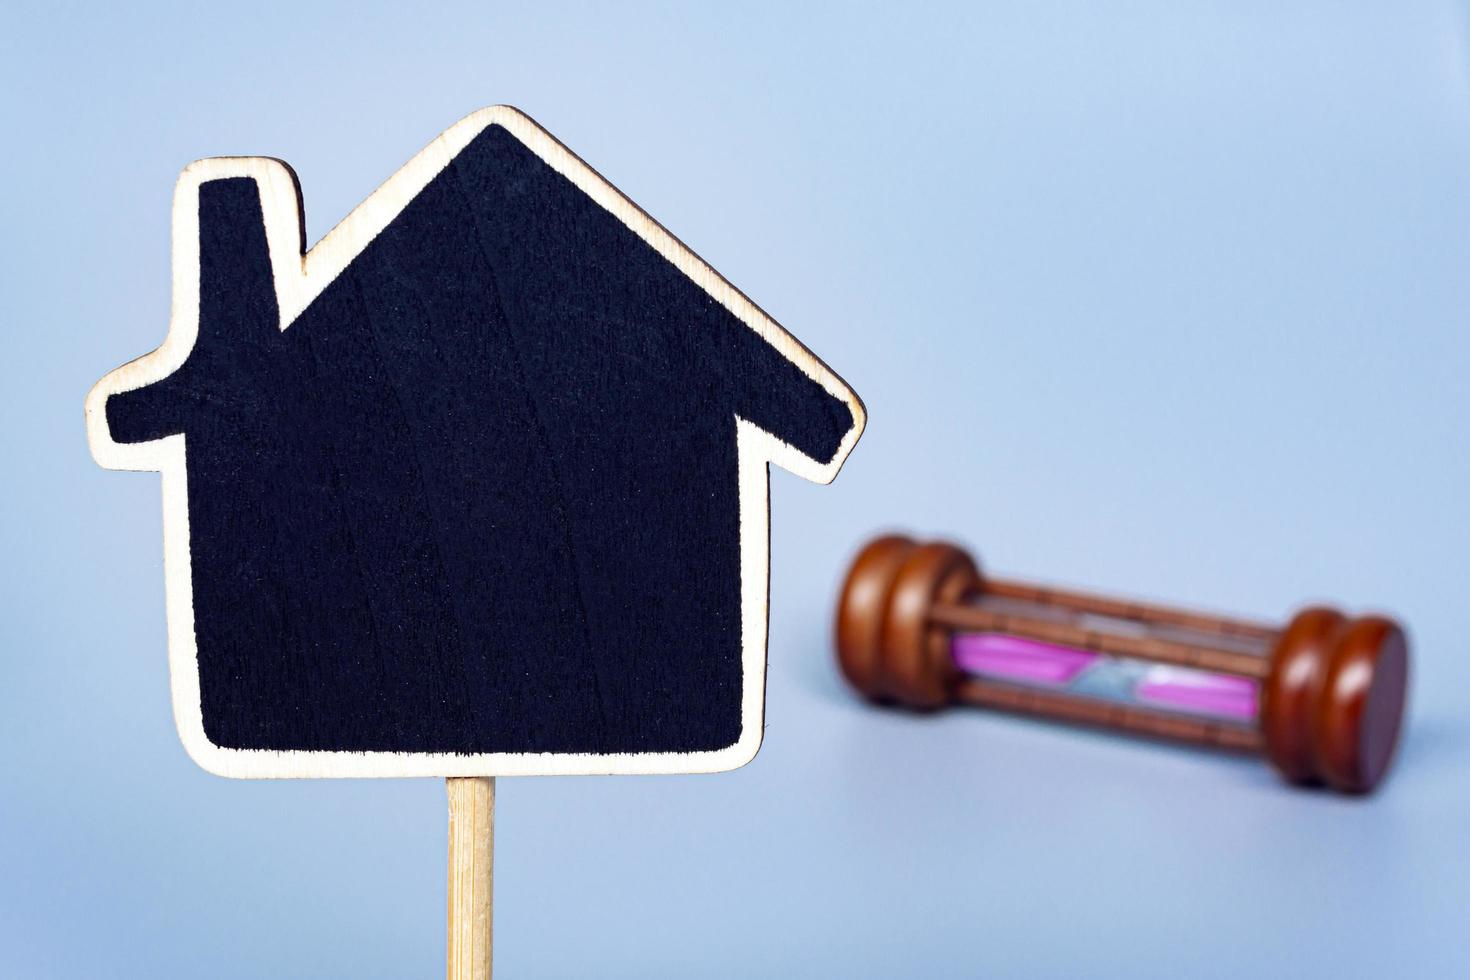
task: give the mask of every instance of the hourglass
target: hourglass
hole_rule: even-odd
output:
[[[835,637],[839,665],[851,685],[872,700],[923,710],[964,703],[1222,749],[1265,755],[1288,780],[1301,784],[1322,783],[1344,792],[1368,792],[1382,779],[1391,763],[1404,709],[1409,657],[1405,632],[1392,619],[1375,615],[1352,618],[1326,607],[1306,608],[1281,627],[987,577],[964,550],[947,542],[918,543],[905,537],[883,536],[868,543],[853,562],[839,597]]]

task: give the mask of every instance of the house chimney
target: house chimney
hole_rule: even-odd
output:
[[[255,180],[246,176],[207,181],[199,186],[198,207],[200,263],[199,280],[199,343],[208,345],[248,343],[257,337],[270,337],[280,330],[279,313],[259,189]]]
[[[148,442],[188,430],[190,417],[207,403],[206,393],[230,389],[224,377],[265,376],[279,330],[279,313],[258,185],[251,177],[234,177],[203,182],[198,189],[199,261],[198,335],[184,365],[170,375],[145,386],[111,394],[105,408],[111,438],[118,443]]]

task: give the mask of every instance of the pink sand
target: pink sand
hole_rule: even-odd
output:
[[[1002,634],[983,633],[979,634],[958,634],[952,640],[952,656],[957,666],[967,672],[1036,683],[1061,685],[1067,683],[1098,659],[1098,654]]]
[[[951,651],[956,666],[969,673],[1036,685],[1065,686],[1102,657],[1096,653],[999,633],[962,633],[953,637]],[[1191,713],[1252,720],[1258,713],[1258,688],[1255,682],[1247,678],[1171,666],[1152,666],[1131,691],[1136,700]]]
[[[1139,700],[1168,705],[1183,710],[1246,719],[1254,718],[1258,712],[1256,683],[1246,678],[1190,670],[1187,676],[1178,671],[1163,678],[1142,681],[1134,691]]]

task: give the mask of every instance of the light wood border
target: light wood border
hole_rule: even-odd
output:
[[[694,253],[525,114],[505,105],[477,111],[440,134],[307,252],[304,248],[301,200],[295,176],[282,161],[261,157],[210,158],[188,165],[177,182],[173,207],[173,303],[168,334],[160,348],[107,374],[86,396],[86,423],[92,455],[102,467],[125,470],[157,470],[162,474],[166,605],[173,710],[182,741],[191,758],[211,773],[238,778],[470,776],[716,772],[736,768],[754,758],[762,740],[768,615],[770,462],[820,484],[833,480],[865,427],[866,411],[855,393],[824,363]],[[283,331],[471,140],[490,125],[499,125],[601,205],[831,394],[848,404],[854,421],[832,460],[823,464],[741,418],[737,424],[741,575],[743,701],[741,735],[735,744],[713,752],[632,754],[317,752],[227,749],[211,743],[203,730],[193,616],[184,434],[133,445],[112,442],[103,411],[107,397],[160,381],[182,366],[197,337],[199,304],[198,190],[202,182],[231,177],[250,177],[259,187]]]

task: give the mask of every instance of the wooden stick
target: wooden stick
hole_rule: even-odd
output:
[[[969,677],[958,687],[958,700],[971,704],[1071,722],[1124,730],[1161,739],[1186,742],[1225,750],[1258,753],[1264,749],[1264,738],[1257,728],[1175,716],[1122,704],[1067,695],[1062,693],[997,684]]]
[[[495,778],[447,778],[446,785],[449,804],[448,863],[448,980],[490,980],[492,967],[493,885],[493,847]]]
[[[1138,602],[1122,601],[1082,592],[1042,587],[1008,580],[985,579],[984,594],[1046,605],[1059,605],[1076,611],[1156,625],[1168,625],[1210,634],[1254,639],[1263,642],[1274,642],[1279,636],[1280,630],[1272,625],[1181,610]]]

